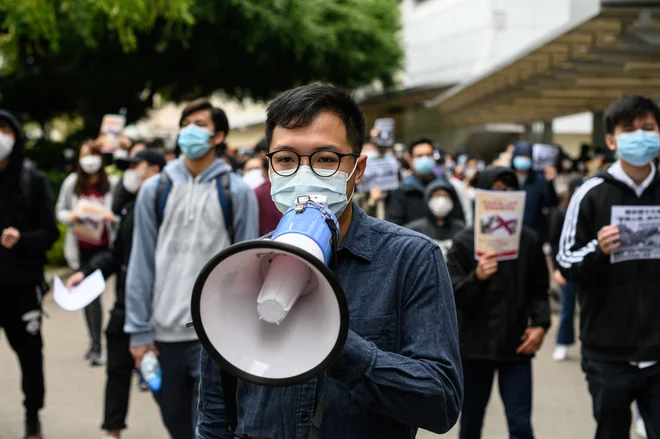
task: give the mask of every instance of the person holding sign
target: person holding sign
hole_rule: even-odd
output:
[[[593,401],[593,414],[597,424],[596,439],[628,438],[631,424],[631,403],[636,400],[650,438],[660,437],[660,297],[657,290],[660,283],[660,177],[654,164],[660,148],[660,108],[652,99],[638,95],[628,95],[621,98],[606,110],[604,121],[607,145],[618,156],[618,161],[605,171],[583,184],[570,202],[560,240],[557,258],[562,275],[568,280],[578,284],[580,304],[580,336],[582,343],[582,365]]]
[[[538,172],[533,169],[533,147],[530,143],[523,141],[516,141],[512,159],[512,167],[515,171],[517,176],[520,188],[526,192],[526,199],[524,221],[524,225],[532,229],[536,232],[540,234],[543,227],[543,209],[556,206],[558,203],[558,199],[554,185],[554,180],[557,174],[556,167],[549,165],[545,166],[542,173]]]
[[[531,359],[540,348],[550,323],[550,311],[548,295],[549,275],[540,240],[532,230],[523,227],[516,259],[499,260],[496,251],[490,251],[475,259],[475,231],[471,227],[457,235],[447,257],[447,265],[453,286],[460,325],[459,340],[464,372],[464,401],[460,424],[459,439],[480,439],[486,407],[490,397],[495,370],[498,374],[499,388],[504,405],[511,438],[534,438],[531,422],[532,398],[532,374]],[[510,168],[490,166],[476,176],[476,187],[481,190],[504,192],[518,190],[518,178]]]
[[[100,147],[92,141],[85,141],[80,145],[77,171],[69,175],[62,184],[56,206],[56,212],[58,221],[69,226],[65,240],[65,254],[69,267],[75,270],[85,265],[96,255],[107,250],[114,239],[114,223],[116,218],[112,211],[113,195],[118,182],[116,177],[107,174],[103,168],[103,157]],[[85,356],[92,366],[104,365],[101,349],[102,311],[101,300],[98,298],[85,308],[85,315],[90,337],[90,346]]]

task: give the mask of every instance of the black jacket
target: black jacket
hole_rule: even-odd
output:
[[[660,361],[660,319],[657,314],[660,309],[660,259],[633,260],[612,264],[609,257],[602,252],[597,242],[597,233],[603,226],[610,225],[612,205],[637,206],[660,206],[660,175],[656,172],[654,179],[639,196],[623,180],[620,164],[615,164],[607,171],[583,184],[573,197],[566,215],[567,224],[562,234],[557,260],[563,276],[579,285],[580,315],[580,333],[583,355],[587,358],[609,361]]]
[[[448,254],[447,265],[453,286],[459,321],[459,338],[462,358],[502,361],[516,360],[528,357],[519,355],[515,352],[521,343],[521,337],[528,326],[548,328],[550,324],[550,311],[548,295],[549,283],[549,275],[542,245],[535,232],[527,228],[522,229],[518,258],[514,260],[500,261],[497,272],[487,280],[481,281],[476,276],[477,261],[475,257],[474,238],[474,228],[470,227],[454,237],[453,245]],[[496,177],[503,172],[512,172],[504,168],[491,168],[498,172],[494,173],[489,169],[482,172],[479,179],[490,180],[488,184],[484,183],[483,188],[490,188]]]
[[[551,213],[550,218],[550,224],[548,240],[551,246],[552,252],[552,261],[554,270],[560,269],[556,259],[558,254],[561,235],[566,215],[566,210],[564,207],[560,207]]]
[[[442,189],[446,190],[451,196],[453,202],[454,208],[443,225],[439,225],[437,220],[431,211],[427,209],[427,213],[425,217],[419,219],[406,224],[405,227],[423,234],[434,240],[442,248],[445,259],[448,250],[451,246],[453,237],[464,229],[465,225],[463,221],[456,219],[457,212],[461,209],[460,205],[460,201],[453,186],[449,183],[442,180],[438,180],[428,185],[425,192],[425,200],[428,206],[428,201],[435,191]]]
[[[134,210],[135,202],[129,202],[120,213],[120,225],[118,229],[116,239],[112,248],[98,254],[94,257],[86,267],[83,267],[82,272],[87,276],[98,269],[101,269],[103,275],[106,279],[113,274],[117,274],[116,287],[116,300],[107,329],[108,333],[123,333],[123,328],[125,317],[125,300],[126,278],[127,271],[132,245],[132,239],[134,227]]]
[[[60,235],[56,225],[52,201],[47,181],[32,163],[26,161],[24,154],[25,138],[20,125],[11,113],[0,110],[0,117],[10,123],[16,134],[16,140],[6,168],[0,172],[0,235],[5,228],[14,227],[20,232],[20,238],[16,246],[11,249],[0,246],[0,285],[41,285],[43,281],[43,270],[46,260],[46,253]]]

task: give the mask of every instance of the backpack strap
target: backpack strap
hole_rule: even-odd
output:
[[[237,385],[238,381],[237,377],[231,374],[220,367],[221,381],[223,393],[223,400],[228,423],[229,424],[230,434],[234,435],[238,423],[237,414],[237,405],[236,401]]]
[[[172,181],[164,171],[161,171],[157,190],[155,200],[155,207],[157,226],[159,228],[163,221],[164,215],[167,199],[171,190],[172,185]]]
[[[230,191],[230,172],[224,172],[216,178],[216,181],[218,192],[219,201],[221,206],[226,228],[230,239],[231,244],[235,243],[233,216],[233,203]]]

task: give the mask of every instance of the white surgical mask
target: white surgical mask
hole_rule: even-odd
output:
[[[89,174],[93,174],[97,172],[101,169],[102,163],[102,157],[95,155],[89,155],[79,159],[79,163],[81,168],[85,173]]]
[[[346,196],[347,182],[352,176],[357,166],[357,162],[350,175],[344,172],[339,171],[329,177],[321,177],[315,174],[309,166],[300,166],[299,170],[292,176],[284,177],[274,173],[270,173],[270,179],[272,183],[271,192],[271,196],[273,201],[280,212],[285,213],[290,207],[294,205],[298,196],[303,195],[319,195],[327,197],[327,204],[331,211],[338,217],[342,214],[345,209],[352,198],[353,194],[351,194],[350,198]]]
[[[12,153],[15,142],[15,138],[4,133],[0,133],[0,160],[4,160],[6,158]]]
[[[253,169],[246,172],[243,177],[243,181],[253,190],[262,185],[265,181],[263,174],[261,169]]]
[[[437,196],[429,199],[429,208],[434,215],[438,218],[444,218],[448,216],[452,211],[454,207],[453,201],[449,198],[441,196]]]
[[[137,170],[133,169],[127,169],[123,174],[122,183],[124,187],[128,192],[132,194],[136,194],[139,190],[141,186],[145,172],[143,171],[141,172]]]

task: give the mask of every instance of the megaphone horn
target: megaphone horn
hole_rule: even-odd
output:
[[[348,305],[339,281],[328,267],[329,261],[336,263],[336,248],[339,232],[337,219],[327,206],[325,197],[306,195],[297,197],[297,202],[284,215],[270,239],[251,240],[235,244],[216,255],[202,270],[194,286],[191,305],[193,324],[202,345],[222,368],[241,379],[265,386],[289,386],[309,380],[328,368],[340,353],[348,333]]]

